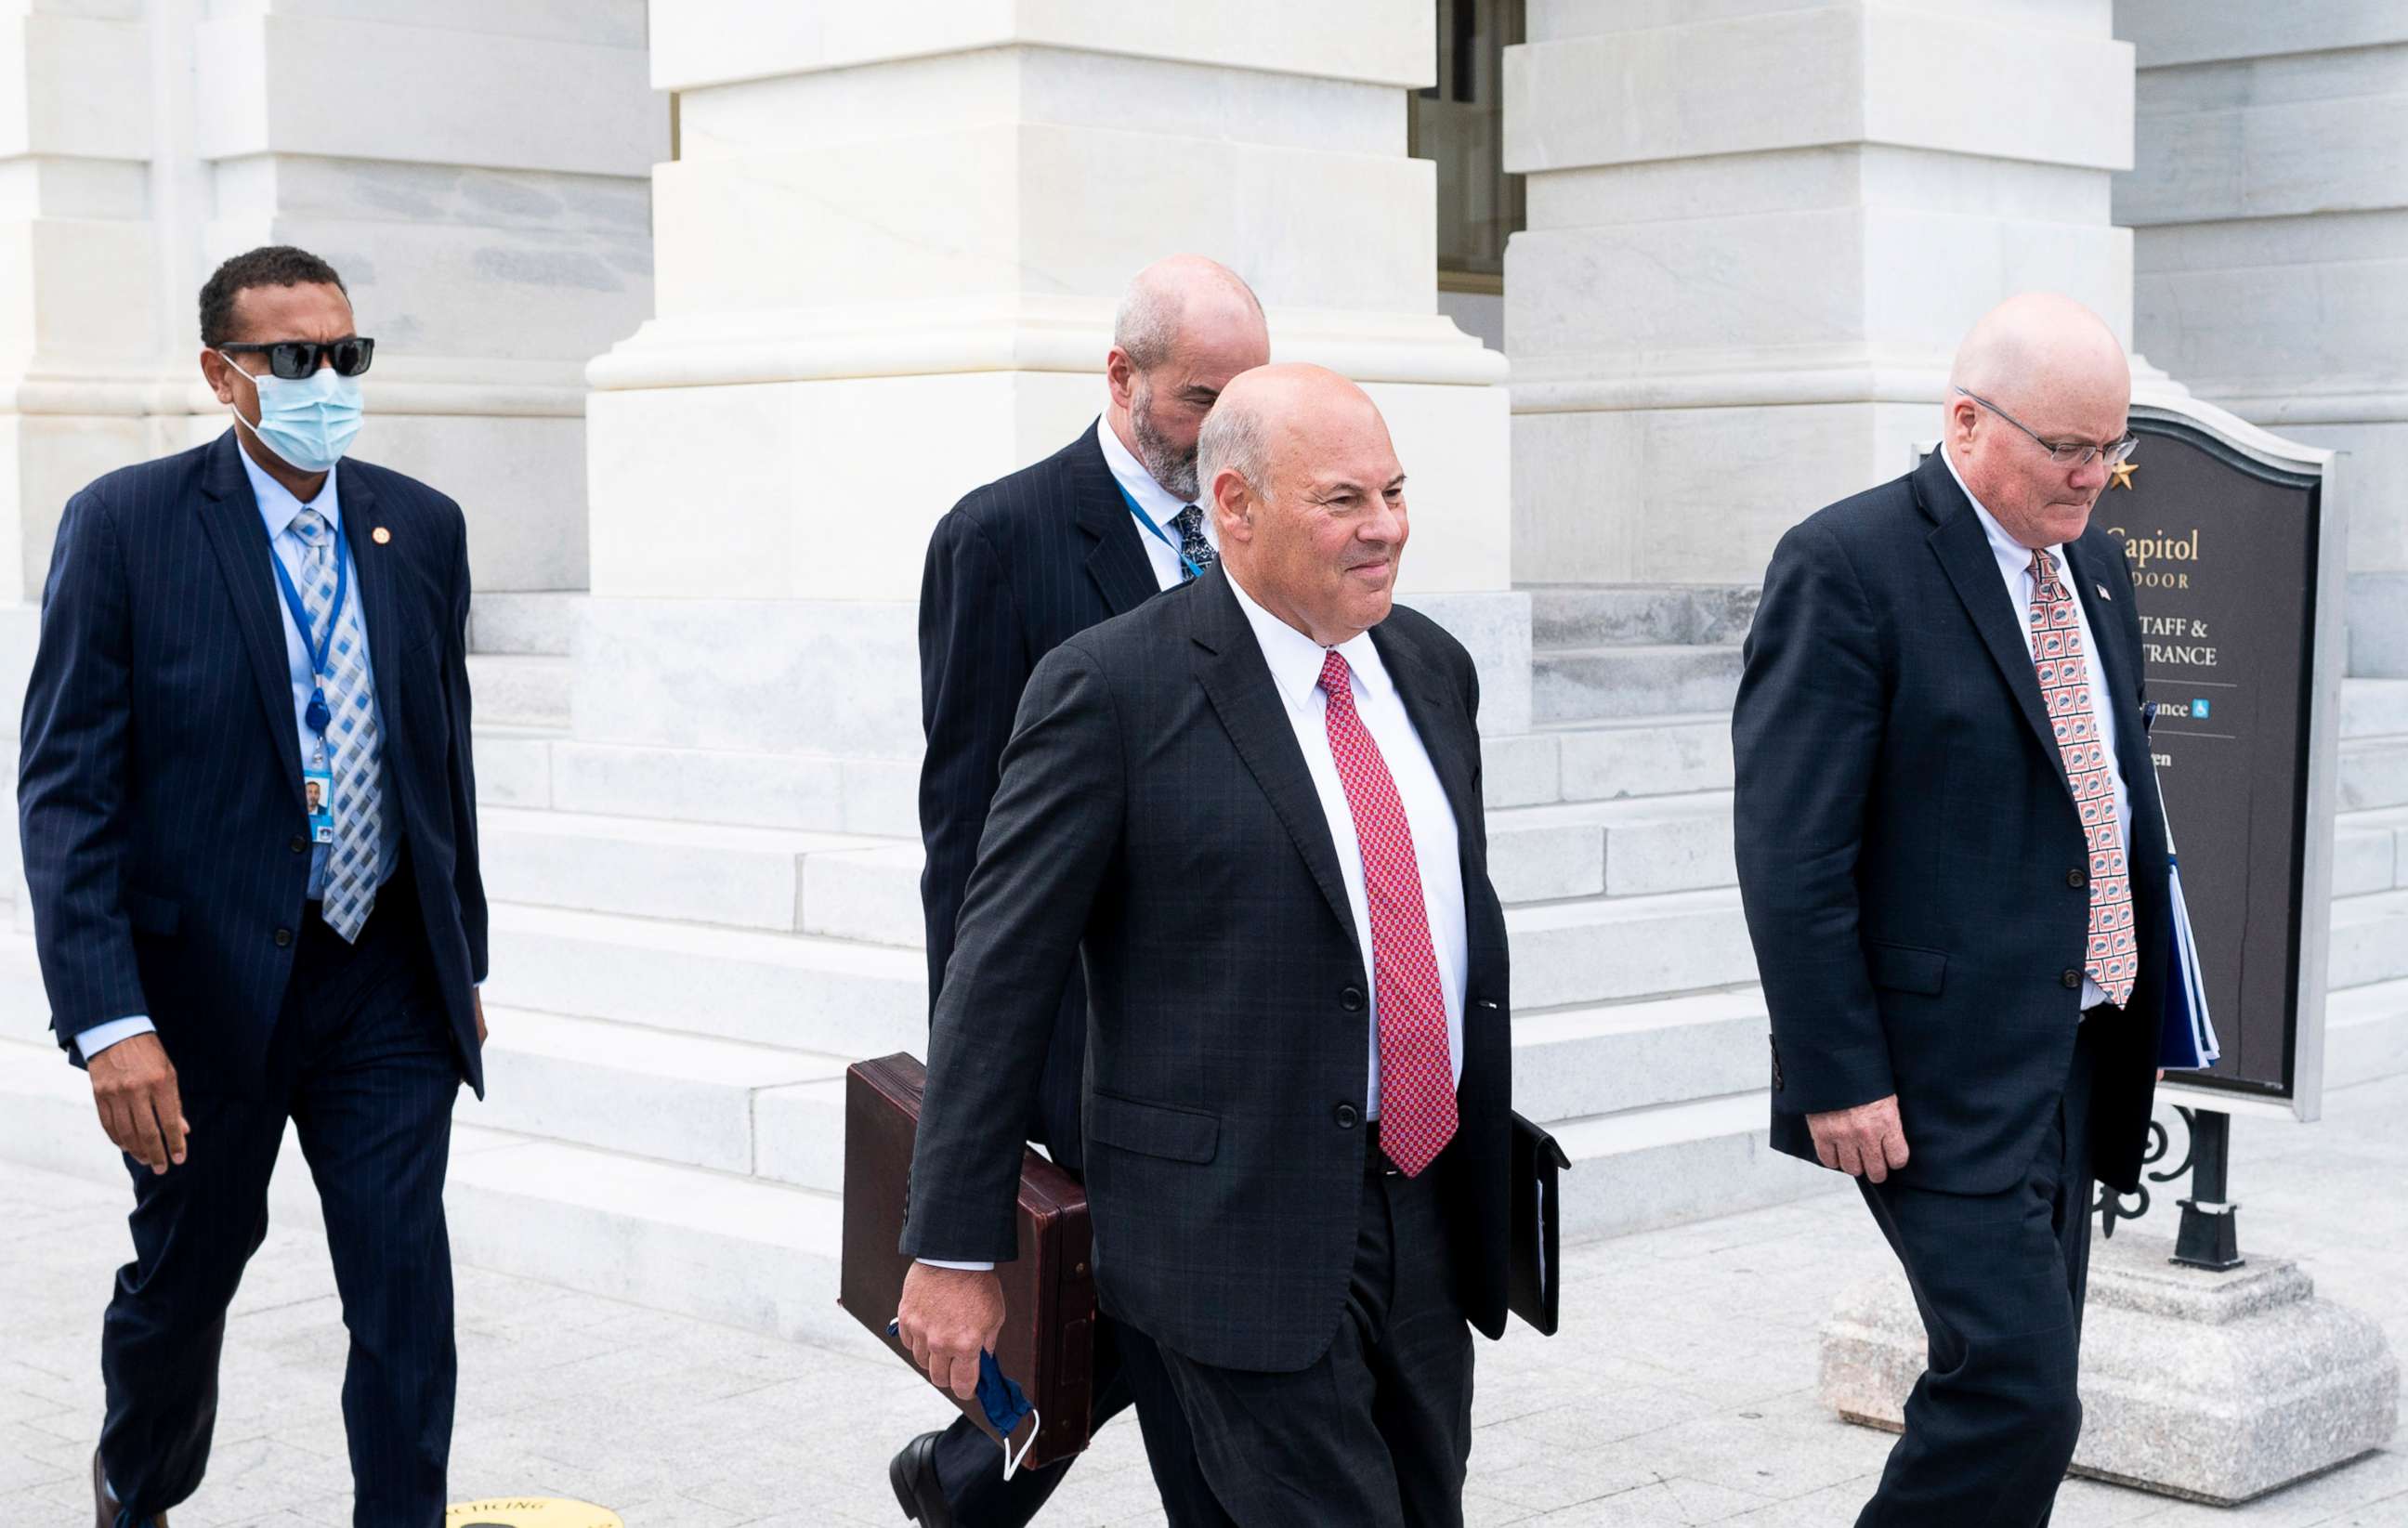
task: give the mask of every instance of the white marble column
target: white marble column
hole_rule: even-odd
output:
[[[142,419],[155,372],[160,316],[152,272],[154,237],[147,202],[148,164],[154,139],[150,48],[141,0],[18,0],[0,6],[0,606],[37,599],[64,499],[91,478],[146,453]],[[3,616],[12,634],[7,656],[10,696],[22,676],[15,635],[31,624],[29,608]]]
[[[2134,321],[2139,346],[2202,397],[2293,439],[2345,451],[2352,674],[2408,678],[2408,7],[2385,0],[2329,0],[2275,7],[2239,0],[2119,0],[2116,30],[2139,48],[2136,167],[2114,183],[2115,219],[2134,229]]]
[[[1913,442],[1932,436],[1950,351],[1978,315],[2015,290],[2049,287],[2083,299],[2128,336],[2130,237],[2109,221],[2110,175],[2131,163],[2133,50],[2110,36],[2111,0],[1835,0],[1775,6],[1757,0],[1530,0],[1526,44],[1506,54],[1506,168],[1527,173],[1528,227],[1508,248],[1505,315],[1514,404],[1514,576],[1518,582],[1756,582],[1779,535],[1815,507],[1905,470]]]
[[[1322,361],[1368,383],[1390,419],[1412,481],[1414,530],[1405,584],[1490,661],[1489,722],[1511,729],[1527,722],[1527,606],[1508,588],[1507,406],[1501,360],[1436,314],[1432,166],[1406,157],[1406,92],[1431,74],[1433,10],[1424,0],[1137,7],[1111,0],[882,7],[779,0],[688,0],[652,9],[653,85],[681,97],[681,158],[655,174],[658,318],[590,368],[594,593],[579,637],[573,741],[554,750],[553,805],[909,834],[920,734],[913,608],[929,529],[962,493],[1058,450],[1098,412],[1112,306],[1129,276],[1158,255],[1188,250],[1225,261],[1251,280],[1267,307],[1277,357]]]
[[[195,335],[190,294],[216,261],[264,242],[295,243],[324,256],[345,276],[364,329],[380,341],[360,454],[437,483],[464,505],[480,591],[572,590],[587,585],[582,367],[652,311],[649,169],[669,150],[669,105],[647,81],[644,0],[207,0],[181,47],[191,63],[191,133],[163,146],[164,156],[189,155],[197,172],[193,204],[179,208],[179,307],[165,316],[179,341]],[[206,435],[221,426],[212,400],[193,429]]]
[[[0,0],[0,765],[13,800],[19,714],[36,635],[38,599],[62,505],[84,481],[149,453],[150,437],[143,418],[155,378],[158,310],[151,275],[154,239],[147,202],[147,164],[154,138],[150,48],[140,0]],[[21,879],[14,825],[0,836],[0,901],[16,900]]]

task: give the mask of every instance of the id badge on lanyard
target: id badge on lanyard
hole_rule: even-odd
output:
[[[322,640],[313,636],[307,609],[280,555],[271,547],[271,564],[280,590],[302,638],[311,670],[313,687],[302,720],[314,736],[314,747],[304,765],[301,781],[310,839],[318,845],[332,845],[336,839],[333,780],[327,734],[332,719],[325,694],[333,638],[342,614],[348,592],[350,560],[337,532],[337,578]]]
[[[1202,569],[1187,557],[1179,544],[1141,508],[1126,489],[1120,487],[1116,480],[1115,486],[1145,531],[1172,550],[1180,564],[1182,579],[1192,579],[1200,576]]]

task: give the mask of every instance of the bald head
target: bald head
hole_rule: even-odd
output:
[[[2035,550],[2078,539],[2109,477],[2102,450],[2124,436],[2130,393],[2129,365],[2119,341],[2100,317],[2074,300],[2056,293],[2031,293],[2012,297],[1981,318],[1958,348],[1945,406],[1942,446],[1971,494],[2017,541]]]
[[[1989,397],[2002,392],[2056,393],[2120,383],[2128,395],[2129,364],[2114,333],[2095,312],[2070,298],[2050,293],[2027,293],[2009,298],[1980,319],[1959,346],[1951,373],[1951,384]]]
[[[1263,310],[1249,286],[1229,268],[1200,255],[1174,255],[1147,266],[1133,278],[1116,311],[1112,349],[1106,359],[1110,398],[1105,422],[1164,489],[1182,502],[1197,499],[1196,437],[1202,421],[1231,376],[1267,363],[1269,348]]]
[[[1263,359],[1268,360],[1268,336],[1262,309],[1252,289],[1231,269],[1202,255],[1180,254],[1162,259],[1140,271],[1125,290],[1115,314],[1113,342],[1141,371],[1160,364],[1171,355],[1186,330],[1252,330],[1262,336]]]
[[[1386,619],[1409,528],[1401,467],[1379,407],[1355,383],[1321,366],[1295,364],[1259,367],[1231,380],[1200,433],[1199,467],[1219,530],[1223,561],[1230,575],[1266,610],[1326,646],[1337,646]]]

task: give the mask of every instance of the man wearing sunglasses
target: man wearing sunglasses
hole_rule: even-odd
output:
[[[462,1079],[480,1089],[487,911],[479,871],[464,626],[470,598],[464,519],[452,500],[399,474],[344,457],[361,420],[357,379],[373,361],[337,272],[305,250],[271,246],[227,260],[200,293],[201,372],[232,422],[211,444],[105,476],[67,502],[56,539],[22,724],[19,810],[38,950],[58,1043],[89,1073],[98,1116],[133,1178],[132,1261],[119,1271],[101,1337],[107,1408],[93,1471],[97,1528],[160,1524],[199,1485],[210,1447],[226,1307],[266,1228],[266,1188],[290,1121],[318,1187],[351,1348],[342,1398],[362,1528],[434,1528],[442,1521],[455,1379],[451,1266],[441,1202],[453,1101]]]
[[[2129,365],[2112,331],[2068,298],[2027,293],[1984,317],[1957,352],[1937,449],[1914,473],[1813,514],[1780,542],[1749,639],[1734,728],[1739,875],[1771,1021],[1772,1144],[1852,1177],[1913,1284],[1931,1353],[1861,1527],[1978,1522],[2015,1528],[2045,1523],[2081,1428],[2076,1373],[2094,1178],[2135,1189],[2150,1111],[2170,930],[2163,816],[2146,750],[2141,631],[2122,545],[2090,521],[2113,466],[2128,455]]]

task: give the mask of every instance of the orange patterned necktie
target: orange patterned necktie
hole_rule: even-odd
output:
[[[2129,1000],[2137,972],[2137,947],[2128,864],[2114,793],[2113,768],[2095,717],[2077,607],[2047,553],[2035,550],[2030,572],[2034,581],[2029,623],[2037,678],[2090,851],[2088,929],[2084,969],[2113,1005],[2121,1009]]]

